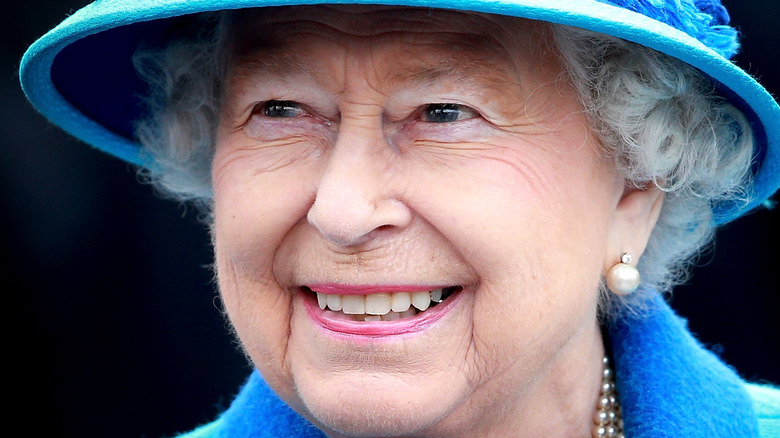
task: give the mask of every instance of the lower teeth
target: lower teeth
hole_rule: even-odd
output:
[[[397,312],[391,311],[384,315],[351,314],[353,315],[343,314],[343,315],[355,321],[375,322],[378,321],[394,321],[400,319],[409,317],[414,316],[420,312],[413,307],[408,310],[404,312]]]

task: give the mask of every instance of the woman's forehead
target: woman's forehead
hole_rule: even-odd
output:
[[[334,40],[345,39],[378,41],[394,38],[410,41],[436,38],[445,41],[449,39],[455,44],[468,45],[515,45],[547,33],[548,24],[531,20],[471,12],[400,7],[332,6],[296,6],[235,11],[232,20],[234,53],[240,56],[265,45],[282,44],[300,35],[312,35]],[[532,43],[527,47],[536,47]]]
[[[316,76],[318,72],[342,61],[347,52],[370,53],[374,67],[390,84],[409,80],[418,86],[442,78],[452,80],[478,76],[489,82],[513,80],[516,75],[523,76],[528,70],[561,72],[556,57],[544,56],[550,52],[549,26],[545,23],[522,19],[468,12],[393,7],[305,6],[261,9],[237,12],[232,21],[232,46],[231,77],[235,80],[260,72],[280,77],[293,75]]]
[[[521,26],[534,21],[523,19],[468,11],[390,6],[367,6],[349,5],[343,6],[320,5],[316,6],[297,6],[248,9],[234,11],[233,22],[239,30],[263,31],[259,26],[272,26],[289,27],[295,25],[323,23],[337,31],[359,36],[369,37],[395,31],[423,32],[431,28],[443,30],[459,31],[464,29],[476,32],[491,33],[498,31],[496,24],[516,23]]]

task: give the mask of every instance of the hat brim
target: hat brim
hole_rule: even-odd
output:
[[[175,22],[200,12],[255,7],[325,4],[374,4],[463,10],[513,16],[574,26],[615,36],[638,43],[679,59],[699,69],[719,84],[721,93],[746,114],[752,125],[756,142],[754,177],[748,202],[717,205],[715,210],[717,223],[725,223],[753,209],[769,198],[780,187],[780,108],[771,95],[747,73],[691,36],[670,26],[640,14],[596,0],[452,0],[445,3],[431,0],[307,0],[173,0],[165,2],[157,0],[102,0],[79,10],[33,44],[23,56],[20,72],[22,88],[33,105],[45,116],[69,133],[103,151],[140,166],[149,166],[133,138],[133,123],[143,112],[140,97],[147,87],[136,75],[131,62],[131,56],[141,40],[163,39]]]

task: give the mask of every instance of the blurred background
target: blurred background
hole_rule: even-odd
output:
[[[46,122],[25,100],[18,84],[18,63],[27,46],[73,11],[89,2],[82,0],[24,0],[0,5],[0,228],[6,255],[2,264],[2,295],[6,297],[6,378],[14,407],[6,421],[10,424],[29,417],[19,425],[35,435],[67,437],[161,437],[184,431],[211,419],[226,406],[250,371],[221,314],[209,266],[211,259],[208,234],[192,209],[157,197],[148,185],[139,184],[132,168],[73,139]],[[780,208],[757,212],[721,229],[714,250],[701,257],[690,283],[676,290],[672,302],[702,341],[731,364],[747,379],[780,383],[780,257],[777,249]],[[732,21],[743,32],[743,50],[735,61],[761,80],[774,95],[780,94],[780,39],[777,32],[780,4],[774,0],[723,0],[731,11]]]

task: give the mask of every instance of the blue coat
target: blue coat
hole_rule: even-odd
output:
[[[623,320],[608,328],[614,356],[616,384],[620,393],[626,438],[729,438],[780,437],[780,389],[746,383],[735,372],[697,342],[686,328],[686,322],[675,314],[659,297],[647,315],[631,320]],[[227,410],[215,421],[186,434],[182,438],[228,437],[325,437],[322,433],[284,404],[265,383],[256,370]]]

